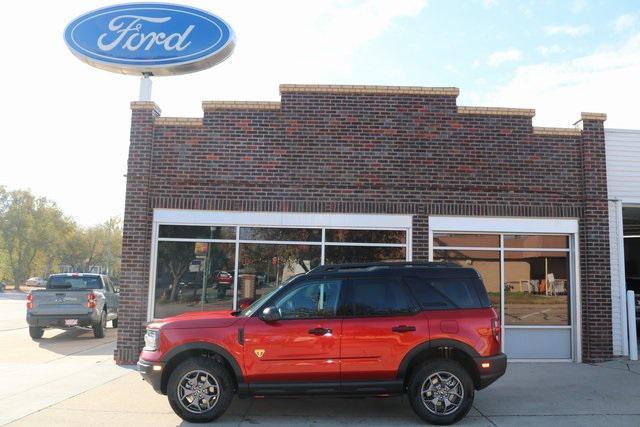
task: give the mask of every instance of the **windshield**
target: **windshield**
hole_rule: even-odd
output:
[[[279,285],[268,292],[255,301],[248,307],[244,310],[239,313],[239,316],[244,317],[248,317],[255,313],[257,309],[261,307],[263,303],[284,286],[289,283],[294,279],[300,276],[302,274],[297,274],[292,276]]]
[[[102,289],[102,282],[99,276],[51,276],[47,282],[47,289],[69,289],[73,290],[77,289],[81,290],[88,289]]]

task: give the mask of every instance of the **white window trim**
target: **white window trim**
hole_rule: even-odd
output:
[[[154,209],[152,229],[151,257],[149,267],[147,321],[153,320],[158,241],[190,241],[228,243],[235,243],[235,255],[236,271],[239,255],[239,247],[241,243],[271,244],[288,244],[321,245],[321,265],[325,260],[325,246],[398,247],[405,247],[406,261],[412,261],[412,215],[370,214],[360,214],[338,213],[334,214],[318,213],[262,212],[185,210],[167,209]],[[322,241],[317,242],[244,240],[239,238],[241,227],[318,228],[322,228]],[[325,229],[346,229],[387,230],[406,231],[406,244],[374,243],[326,242],[325,237]],[[161,224],[204,226],[232,226],[236,228],[236,239],[159,238],[159,228]],[[234,275],[234,288],[233,307],[237,307],[238,276]]]
[[[429,260],[433,261],[433,234],[439,232],[450,232],[488,234],[492,233],[511,234],[567,234],[571,235],[569,253],[570,267],[573,273],[574,289],[574,294],[572,298],[571,325],[564,326],[560,325],[515,325],[502,327],[502,345],[504,346],[504,332],[506,328],[518,328],[539,329],[572,328],[572,358],[578,363],[582,362],[581,311],[581,301],[579,247],[579,225],[577,217],[569,219],[563,218],[522,218],[500,217],[429,216]],[[497,248],[467,248],[471,250],[495,250],[500,251],[501,269],[503,269],[503,249]],[[504,320],[504,293],[501,289],[501,310],[500,317]],[[518,251],[528,251],[536,249],[524,248],[517,248]],[[501,280],[505,277],[501,270]],[[451,249],[447,247],[438,247],[442,249]],[[539,361],[547,361],[547,359],[540,359]],[[503,245],[501,235],[501,247]]]

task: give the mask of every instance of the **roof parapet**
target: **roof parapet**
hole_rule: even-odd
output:
[[[607,119],[607,115],[603,113],[586,112],[582,112],[581,115],[581,120],[589,120],[602,121],[606,121]]]
[[[367,94],[390,95],[414,95],[437,96],[453,96],[457,97],[459,94],[459,89],[454,87],[431,87],[409,86],[388,86],[366,85],[318,85],[296,84],[280,84],[280,93],[327,93],[350,94]]]
[[[529,117],[531,118],[535,116],[535,109],[514,108],[492,107],[457,106],[457,110],[459,114],[480,115],[509,116],[514,116]]]
[[[202,106],[203,110],[237,109],[267,110],[277,110],[281,108],[281,103],[278,101],[275,102],[271,101],[203,101]]]
[[[578,128],[569,128],[547,127],[533,127],[533,135],[554,136],[580,136],[582,131]]]
[[[203,122],[202,118],[175,117],[159,117],[155,119],[154,124],[162,126],[202,126]]]

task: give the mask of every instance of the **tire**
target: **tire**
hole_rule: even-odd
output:
[[[35,327],[29,326],[29,333],[30,337],[34,340],[37,340],[42,338],[44,332],[44,328],[40,327]]]
[[[92,325],[93,332],[95,338],[104,338],[107,320],[107,316],[105,311],[103,310],[101,313],[98,323]]]
[[[185,421],[197,423],[201,423],[213,421],[223,415],[231,403],[234,393],[232,376],[224,365],[210,358],[200,357],[191,357],[178,365],[170,374],[167,387],[167,395],[171,406],[174,412]],[[206,376],[207,383],[214,387],[201,389],[201,393],[205,393],[203,401],[208,400],[210,406],[212,401],[214,405],[207,409],[204,403],[194,403],[188,401],[189,395],[184,393],[185,390],[190,391],[183,386],[191,387],[194,381],[203,386],[202,378]],[[213,393],[217,387],[217,396],[212,396],[206,399],[206,394]]]
[[[414,371],[409,381],[408,390],[409,400],[414,411],[419,417],[430,423],[440,425],[448,425],[456,422],[463,418],[470,410],[474,399],[474,386],[471,376],[461,364],[453,360],[437,359],[426,362]],[[441,383],[448,387],[443,389]],[[425,393],[423,401],[423,389]],[[447,394],[448,390],[452,394]]]
[[[113,328],[117,328],[118,326],[118,319],[116,318],[112,320],[112,326]]]

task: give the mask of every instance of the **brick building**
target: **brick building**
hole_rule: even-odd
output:
[[[584,113],[576,128],[533,128],[534,110],[457,106],[457,88],[280,85],[281,102],[203,102],[203,118],[161,118],[159,108],[152,102],[133,102],[124,230],[119,330],[116,355],[118,363],[136,362],[142,344],[143,328],[148,320],[193,310],[229,309],[260,295],[291,276],[323,263],[381,260],[446,260],[477,268],[503,321],[503,346],[510,358],[591,361],[612,357],[612,317],[604,121],[604,114]]]

